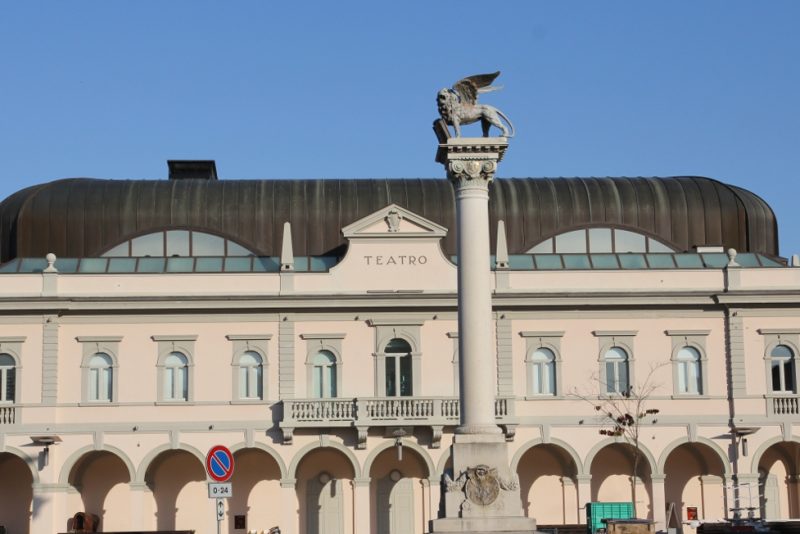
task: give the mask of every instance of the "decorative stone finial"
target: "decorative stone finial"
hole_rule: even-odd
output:
[[[54,253],[48,253],[45,258],[48,264],[46,268],[45,268],[43,272],[48,273],[57,273],[58,271],[54,265],[57,258]]]
[[[737,252],[734,248],[729,248],[727,251],[727,255],[729,260],[727,266],[728,267],[737,267],[741,266],[735,261],[735,259],[738,253]]]
[[[509,268],[509,261],[505,226],[503,220],[498,220],[496,245],[495,266],[498,270]]]
[[[480,120],[484,137],[489,137],[489,128],[494,126],[500,129],[503,137],[514,137],[514,128],[508,117],[495,107],[476,103],[478,95],[500,89],[500,86],[491,86],[492,82],[499,76],[500,72],[498,71],[493,73],[470,76],[459,81],[451,88],[444,88],[437,93],[437,103],[439,114],[447,125],[453,126],[456,137],[461,137],[460,124],[470,124]]]
[[[280,262],[281,262],[280,271],[294,271],[294,259],[292,241],[291,225],[288,221],[284,223],[282,245]]]

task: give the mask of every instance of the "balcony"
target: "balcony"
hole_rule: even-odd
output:
[[[795,416],[800,415],[800,395],[774,395],[772,396],[767,396],[767,408],[768,416],[782,417],[787,416]]]
[[[14,406],[0,406],[0,426],[5,425],[10,425],[15,424],[16,420],[16,410]]]
[[[356,428],[358,432],[358,448],[365,448],[367,434],[370,427],[419,426],[430,426],[433,434],[432,448],[439,448],[443,426],[456,426],[459,422],[459,400],[455,397],[415,397],[296,399],[283,400],[283,414],[280,424],[285,444],[291,444],[293,432],[297,428]],[[516,426],[514,414],[514,403],[512,398],[503,397],[495,399],[495,415],[498,425],[503,427],[507,440],[512,440]]]

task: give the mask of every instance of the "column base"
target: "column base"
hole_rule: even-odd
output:
[[[445,518],[432,520],[429,534],[448,533],[475,534],[490,534],[494,533],[511,534],[531,534],[536,532],[536,523],[534,519],[522,517],[488,517],[484,518]]]

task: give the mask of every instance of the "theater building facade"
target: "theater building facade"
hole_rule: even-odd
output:
[[[283,533],[423,533],[440,512],[454,431],[459,418],[455,208],[452,186],[445,180],[219,180],[210,162],[172,162],[169,180],[63,179],[21,190],[0,203],[0,522],[11,533],[65,532],[76,511],[98,515],[101,531],[178,530],[214,531],[216,509],[207,494],[204,454],[217,443],[232,449],[236,464],[222,528],[228,534],[262,531],[279,524]],[[800,518],[800,405],[797,358],[800,353],[800,272],[779,255],[775,215],[764,201],[751,192],[705,177],[495,179],[490,202],[492,320],[496,422],[505,434],[525,513],[543,526],[583,523],[588,501],[634,501],[637,515],[655,520],[658,531],[672,527],[693,533],[689,512],[708,522],[731,516],[730,508],[752,508],[756,515],[771,519]],[[607,436],[592,403],[618,398],[649,376],[656,388],[645,398],[647,408],[659,411],[641,427],[639,469],[632,473],[632,445],[621,437]]]

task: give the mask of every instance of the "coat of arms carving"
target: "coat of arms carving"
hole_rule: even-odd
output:
[[[467,499],[472,503],[483,506],[487,506],[493,503],[499,495],[501,485],[498,476],[497,469],[482,464],[475,467],[467,469],[467,480],[464,489]]]

